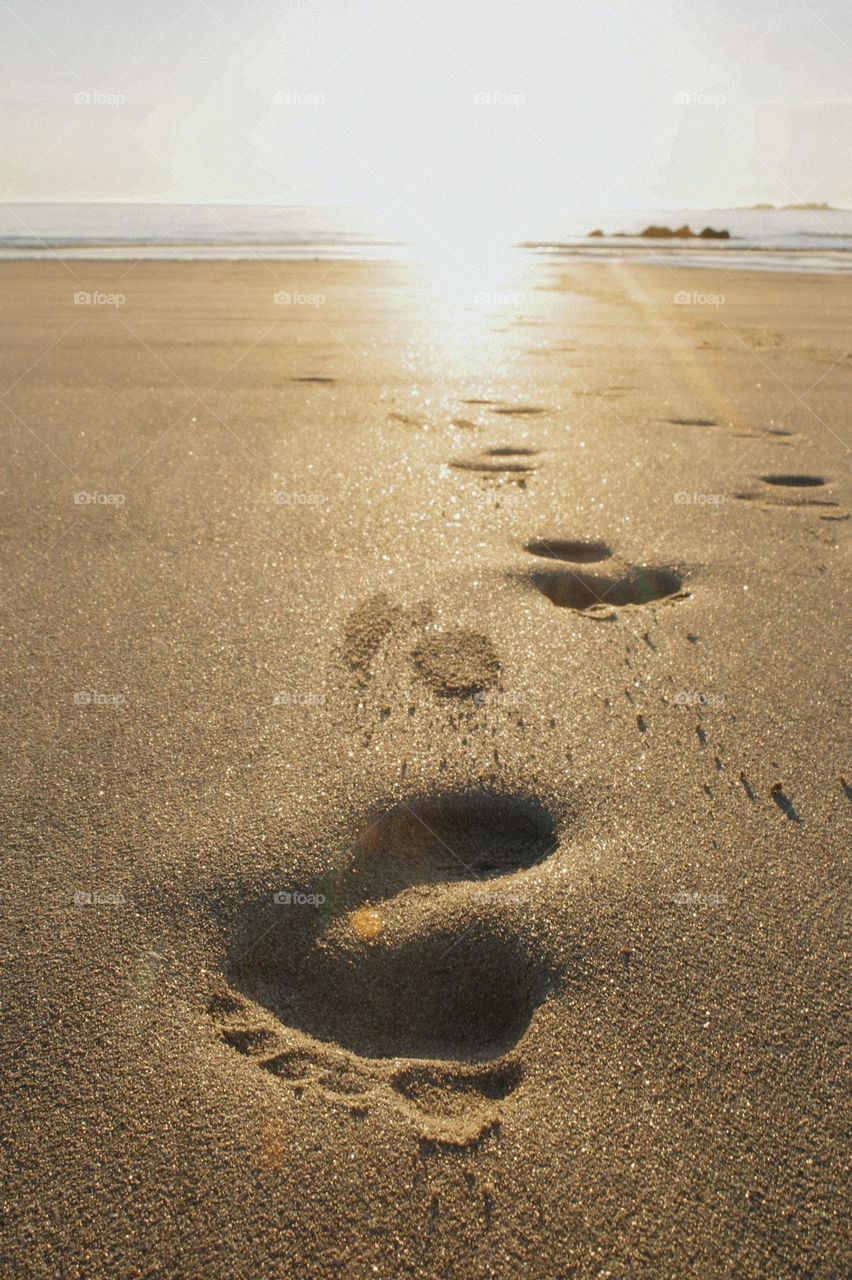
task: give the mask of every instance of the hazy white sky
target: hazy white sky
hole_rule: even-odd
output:
[[[502,233],[528,235],[572,210],[598,207],[707,206],[817,199],[852,205],[849,157],[852,152],[852,7],[847,0],[775,3],[770,0],[370,0],[311,0],[307,3],[218,0],[0,0],[0,91],[3,111],[0,200],[214,201],[353,204],[380,213],[395,227],[491,220]]]

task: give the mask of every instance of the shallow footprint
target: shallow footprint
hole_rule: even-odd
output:
[[[487,636],[471,630],[459,629],[427,636],[412,653],[411,658],[420,677],[441,697],[459,697],[472,696],[494,686],[499,678],[501,665],[493,644]]]
[[[386,593],[377,593],[357,605],[349,614],[344,628],[343,647],[344,660],[363,683],[368,679],[372,663],[400,616],[399,608]]]

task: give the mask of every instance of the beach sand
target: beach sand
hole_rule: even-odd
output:
[[[532,266],[520,291],[436,297],[404,265],[216,263],[2,265],[6,717],[4,927],[7,1144],[5,1275],[20,1277],[649,1277],[841,1277],[849,1262],[842,1137],[845,856],[852,814],[848,727],[850,292],[842,278],[604,266]]]

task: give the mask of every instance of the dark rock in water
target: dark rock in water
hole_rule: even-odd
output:
[[[727,229],[717,230],[708,226],[698,233],[692,231],[690,227],[686,224],[676,229],[663,225],[650,224],[636,236],[635,233],[619,232],[612,233],[611,238],[679,239],[683,240],[702,239],[706,240],[713,239],[727,240],[731,238],[731,234]],[[605,233],[598,228],[589,233],[589,237],[602,237]]]
[[[726,229],[718,231],[711,227],[706,227],[699,233],[693,232],[689,226],[685,224],[675,230],[665,226],[652,225],[645,228],[639,235],[643,238],[712,239],[730,239],[730,232]]]

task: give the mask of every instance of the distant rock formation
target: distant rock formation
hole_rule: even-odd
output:
[[[826,202],[811,202],[791,203],[781,206],[775,206],[774,204],[762,202],[746,207],[748,211],[821,211],[826,212],[847,211]]]
[[[650,225],[636,236],[632,233],[621,232],[613,233],[613,238],[679,239],[686,240],[698,239],[709,240],[727,240],[731,238],[730,231],[726,229],[717,230],[709,226],[704,228],[699,232],[693,232],[688,225],[684,225],[677,229],[673,229],[667,226]],[[604,235],[601,230],[597,229],[589,233],[589,237],[600,237]]]

